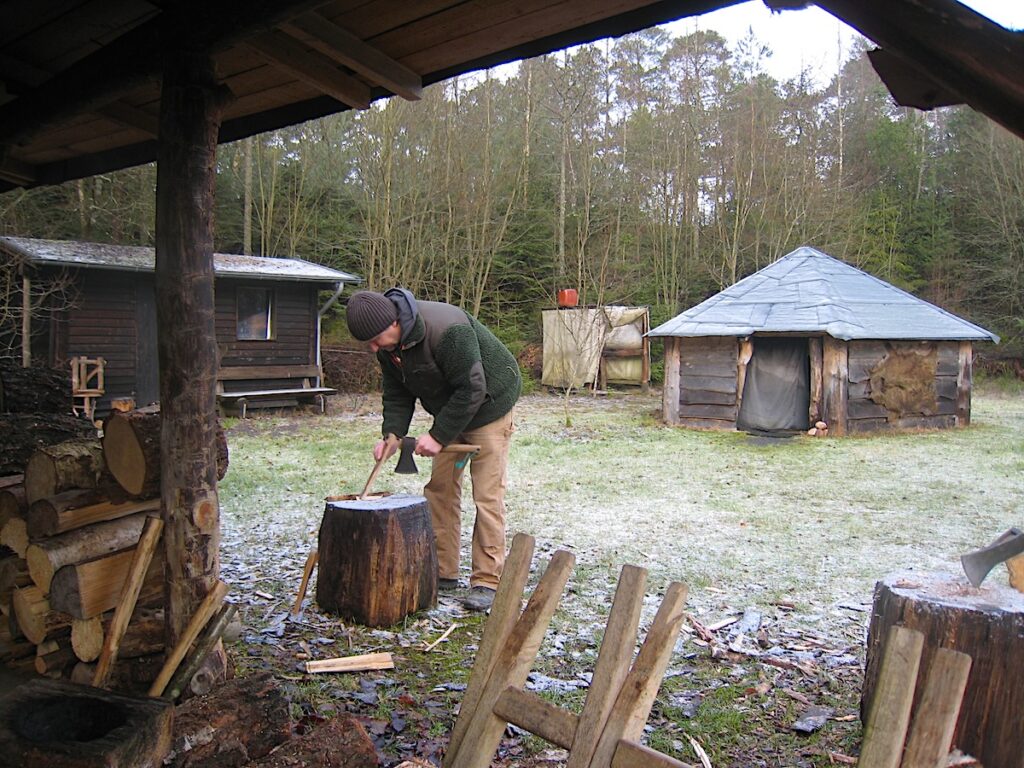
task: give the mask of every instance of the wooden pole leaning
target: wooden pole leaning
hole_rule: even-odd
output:
[[[302,604],[307,590],[307,586],[312,572],[318,561],[318,549],[314,547],[308,555],[305,563],[303,573],[296,600],[292,609],[291,614],[293,618],[299,616],[302,612]]]
[[[472,671],[446,753],[444,768],[449,768],[454,757],[459,751],[473,712],[478,708],[481,696],[499,655],[519,617],[524,593],[535,546],[535,537],[519,532],[514,537],[481,639]]]
[[[105,637],[92,682],[93,687],[101,688],[106,687],[112,665],[116,660],[121,641],[127,629],[164,526],[162,519],[158,517],[147,517],[138,544],[135,549],[130,567],[109,628]]]
[[[168,683],[190,647],[210,619],[219,609],[229,589],[228,585],[222,581],[217,581],[213,588],[207,594],[196,610],[177,643],[170,652],[157,678],[152,684],[148,692],[150,697],[158,697],[162,695]]]

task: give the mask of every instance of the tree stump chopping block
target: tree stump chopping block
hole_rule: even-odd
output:
[[[1024,688],[1024,595],[999,580],[998,568],[981,587],[975,588],[961,575],[908,572],[892,574],[876,584],[872,617],[868,633],[867,661],[861,705],[863,719],[878,683],[884,640],[891,626],[898,625],[919,631],[925,636],[920,668],[927,671],[937,648],[949,648],[970,655],[973,661],[953,740],[953,746],[975,757],[987,768],[1024,768],[1024,752],[1021,748],[1021,735],[1024,731],[1024,698],[1019,694]],[[920,685],[915,698],[915,705],[922,692]]]
[[[319,561],[316,595],[317,602],[323,610],[367,626],[376,627],[393,625],[411,613],[433,607],[437,598],[437,565],[436,548],[429,510],[424,497],[405,495],[391,495],[383,497],[361,500],[328,501],[319,533]]]

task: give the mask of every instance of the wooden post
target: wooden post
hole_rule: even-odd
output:
[[[808,339],[809,367],[809,384],[810,388],[809,407],[809,421],[811,426],[822,419],[823,371],[823,346],[821,337],[812,337]]]
[[[956,416],[956,426],[965,427],[970,425],[971,407],[971,394],[973,374],[973,346],[971,341],[961,341],[959,345],[957,387]]]
[[[178,49],[165,59],[161,95],[156,206],[156,293],[161,412],[161,491],[167,569],[165,591],[167,647],[175,647],[196,610],[218,582],[220,529],[217,489],[215,373],[218,365],[214,320],[213,222],[216,145],[222,113],[231,93],[217,82],[212,61],[206,53]]]
[[[737,416],[741,407],[748,365],[752,357],[753,349],[753,341],[748,337],[743,339],[738,340],[737,349],[737,381],[736,400]]]
[[[681,359],[681,351],[682,339],[675,337],[664,337],[664,353],[665,359],[663,393],[663,419],[667,425],[679,424]]]
[[[23,275],[22,280],[22,367],[27,368],[31,366],[31,281],[27,275]]]
[[[845,435],[847,430],[848,366],[848,342],[825,335],[823,342],[823,362],[822,367],[823,389],[822,401],[823,419],[827,424],[831,435],[836,437]]]

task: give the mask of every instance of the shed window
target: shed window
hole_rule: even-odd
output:
[[[242,340],[269,340],[273,338],[273,291],[269,289],[257,288],[239,288],[236,296],[237,310],[237,339]]]

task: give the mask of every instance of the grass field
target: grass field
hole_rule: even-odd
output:
[[[703,745],[714,765],[830,765],[830,754],[855,754],[859,740],[858,706],[864,635],[875,581],[896,570],[959,572],[959,555],[1020,523],[1024,470],[1024,396],[991,388],[976,392],[970,429],[850,438],[764,440],[737,433],[715,433],[663,427],[658,396],[619,393],[566,399],[542,393],[525,397],[517,408],[508,497],[508,534],[523,531],[536,537],[540,564],[557,548],[573,551],[578,564],[536,665],[535,689],[570,708],[581,706],[619,569],[628,562],[649,569],[647,625],[669,580],[688,583],[690,617],[651,717],[648,743],[688,762],[698,762],[690,738]],[[264,416],[227,424],[232,465],[222,485],[224,578],[238,588],[247,630],[237,654],[245,667],[277,667],[295,686],[296,708],[319,717],[341,706],[364,715],[386,762],[411,755],[437,759],[480,635],[481,619],[463,614],[456,600],[444,598],[437,609],[384,633],[346,626],[309,606],[303,625],[283,621],[328,495],[359,492],[372,466],[370,448],[380,432],[374,397],[338,396],[331,416]],[[356,693],[373,680],[336,677],[315,680],[295,673],[296,654],[341,655],[391,649],[404,659],[370,708]],[[536,739],[519,735],[504,742],[500,757],[508,764],[559,760]],[[744,615],[757,621],[745,647],[736,648],[735,625],[719,630],[715,643],[703,643],[693,629]],[[810,736],[794,734],[790,724],[809,705],[828,706],[834,717]],[[382,490],[417,494],[426,478],[394,475],[388,468],[377,485]],[[461,626],[430,655],[416,650],[456,621]],[[418,712],[417,729],[391,727],[397,709]],[[472,505],[465,503],[464,545],[468,541]],[[420,415],[414,433],[430,424]]]

